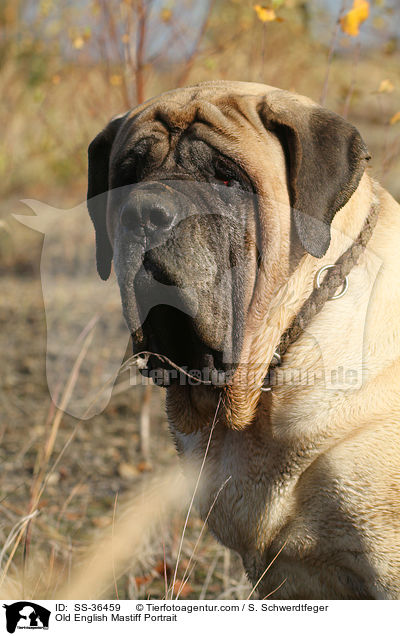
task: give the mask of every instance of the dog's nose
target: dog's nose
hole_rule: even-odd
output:
[[[172,227],[176,214],[176,207],[168,195],[168,193],[157,193],[138,190],[132,193],[121,209],[121,224],[138,236],[150,236],[160,231],[166,232]]]

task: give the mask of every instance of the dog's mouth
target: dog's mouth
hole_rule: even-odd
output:
[[[170,184],[145,183],[136,189],[121,209],[124,221],[120,223],[115,242],[114,261],[120,287],[125,319],[132,334],[135,355],[144,354],[146,365],[142,372],[151,376],[156,384],[206,384],[212,386],[221,386],[228,384],[239,361],[243,341],[246,308],[251,296],[247,291],[254,285],[255,269],[250,266],[254,261],[252,216],[248,212],[248,194],[237,187],[228,202],[216,194],[211,186],[201,183],[197,189],[192,184],[189,198],[187,190],[192,181],[184,181],[185,193],[175,192]],[[137,216],[139,209],[141,224],[130,224]],[[174,223],[167,224],[172,216]]]
[[[172,384],[222,386],[226,384],[233,369],[233,346],[232,333],[235,329],[233,320],[231,271],[227,268],[226,275],[218,269],[215,251],[203,244],[198,246],[196,260],[189,259],[191,246],[189,238],[180,234],[175,241],[171,239],[164,245],[148,251],[141,256],[141,264],[137,272],[129,276],[130,284],[122,286],[121,290],[126,319],[131,328],[134,355],[142,354],[145,364],[141,370],[142,374],[149,375],[158,386],[168,386]]]
[[[150,377],[157,386],[169,386],[173,384],[194,386],[199,384],[220,387],[225,385],[229,382],[233,369],[231,364],[226,364],[223,360],[223,352],[217,350],[210,347],[197,335],[193,319],[182,311],[168,305],[160,304],[150,310],[140,330],[140,337],[138,332],[132,333],[133,354],[145,361],[140,371],[143,375]]]

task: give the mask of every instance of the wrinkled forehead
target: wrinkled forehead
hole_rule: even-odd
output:
[[[119,162],[134,150],[140,149],[140,143],[146,140],[154,144],[172,145],[183,136],[200,139],[219,150],[240,156],[240,150],[245,139],[249,144],[252,137],[266,133],[259,119],[257,108],[259,101],[254,95],[227,94],[223,91],[214,91],[211,95],[201,91],[182,91],[168,93],[131,112],[127,117],[118,134],[114,144],[112,162]]]

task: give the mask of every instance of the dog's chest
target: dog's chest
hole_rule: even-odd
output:
[[[202,476],[195,500],[201,517],[207,519],[208,527],[223,544],[237,551],[244,556],[249,553],[261,555],[283,526],[293,510],[293,493],[299,468],[296,458],[296,453],[289,452],[268,436],[233,431],[217,427],[213,432],[202,472]],[[183,434],[173,431],[185,464],[195,468],[195,474],[199,472],[206,452],[209,431],[189,434]]]

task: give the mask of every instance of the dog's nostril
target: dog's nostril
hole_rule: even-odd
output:
[[[175,217],[175,206],[173,202],[151,192],[142,191],[138,191],[131,194],[128,201],[126,201],[121,210],[120,220],[122,225],[139,236],[148,235],[158,231],[168,231]]]
[[[125,204],[121,211],[120,219],[123,226],[131,230],[136,230],[140,225],[140,216],[137,209],[133,206],[129,204]]]
[[[171,216],[165,208],[161,207],[153,207],[149,212],[149,222],[155,227],[161,228],[169,225],[171,220]]]

